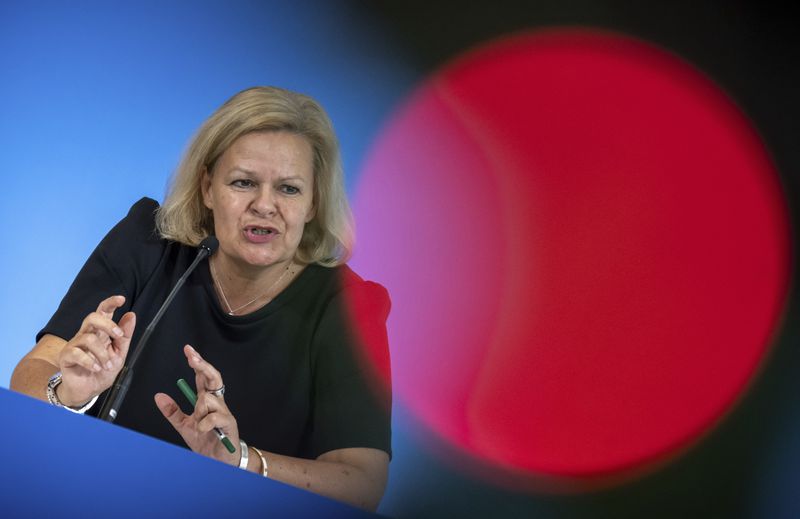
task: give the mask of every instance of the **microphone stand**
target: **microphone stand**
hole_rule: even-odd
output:
[[[213,236],[209,236],[201,242],[197,256],[173,288],[140,339],[136,348],[116,378],[112,387],[105,399],[98,418],[110,422],[114,422],[129,388],[134,372],[133,368],[145,347],[152,332],[171,302],[190,274],[202,260],[213,254],[218,246],[218,240]]]

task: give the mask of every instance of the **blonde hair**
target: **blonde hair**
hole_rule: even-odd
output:
[[[312,147],[314,176],[314,218],[306,224],[296,255],[298,261],[332,267],[346,263],[352,252],[354,237],[352,215],[346,196],[338,144],[331,121],[321,106],[308,96],[276,87],[254,87],[239,92],[227,101],[203,123],[191,142],[174,175],[163,204],[156,212],[156,227],[161,237],[195,247],[207,236],[214,233],[213,213],[203,204],[201,180],[205,170],[211,172],[215,163],[237,138],[249,133],[263,131],[288,131],[304,137]]]

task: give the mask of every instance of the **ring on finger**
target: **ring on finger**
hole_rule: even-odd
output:
[[[220,388],[212,390],[207,390],[208,392],[217,397],[223,397],[225,393],[225,385],[223,384]]]

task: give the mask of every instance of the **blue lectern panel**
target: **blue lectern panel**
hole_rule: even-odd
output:
[[[3,424],[0,445],[3,481],[0,487],[0,517],[91,517],[140,518],[144,516],[201,518],[206,517],[376,517],[371,514],[314,494],[231,467],[181,448],[93,418],[76,415],[4,389],[0,389],[0,420]]]

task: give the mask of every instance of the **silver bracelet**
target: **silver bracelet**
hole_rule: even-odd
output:
[[[248,451],[248,447],[246,443],[240,437],[240,449],[241,455],[239,463],[239,468],[245,470],[247,469],[249,455]]]
[[[50,404],[59,407],[61,407],[71,412],[78,414],[83,414],[95,404],[99,396],[99,394],[95,396],[86,403],[79,407],[78,408],[67,406],[61,402],[56,393],[56,389],[62,382],[62,372],[57,372],[49,379],[46,391],[48,400]]]

